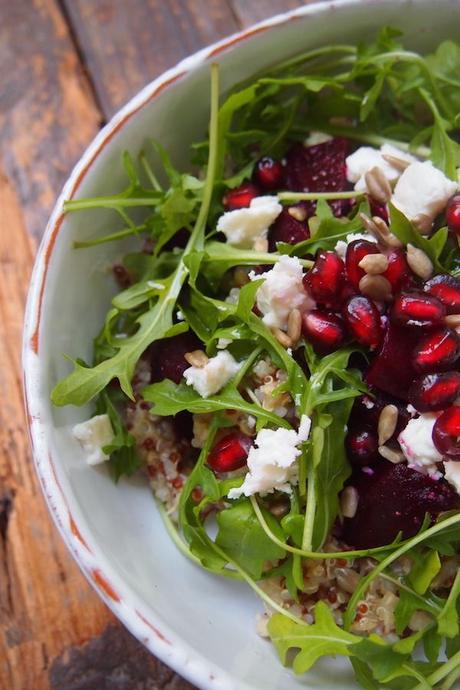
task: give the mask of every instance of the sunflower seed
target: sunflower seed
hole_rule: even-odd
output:
[[[398,416],[398,410],[396,406],[390,403],[383,408],[380,414],[378,424],[378,436],[379,446],[383,446],[393,435],[397,426]]]
[[[359,500],[359,496],[358,492],[356,488],[352,486],[347,486],[342,492],[340,500],[341,510],[343,516],[347,518],[352,518],[356,515]]]
[[[390,230],[386,222],[381,218],[375,215],[372,219],[387,246],[394,248],[399,248],[403,246],[403,244]]]
[[[200,350],[197,350],[185,353],[184,358],[190,365],[200,369],[205,367],[208,363],[209,359],[204,351]]]
[[[286,349],[292,347],[293,343],[290,337],[283,331],[280,328],[274,327],[271,330],[274,336],[282,346]]]
[[[390,200],[392,193],[391,187],[381,168],[377,166],[365,173],[364,177],[369,194],[379,202],[385,204]]]
[[[367,274],[374,275],[380,274],[384,272],[388,267],[388,261],[387,257],[383,254],[368,254],[359,262],[358,266],[364,270]]]
[[[297,343],[300,337],[301,333],[301,323],[302,319],[301,316],[301,312],[297,309],[293,309],[290,313],[288,318],[287,335],[291,340],[293,344]]]
[[[452,315],[447,315],[445,318],[445,323],[447,327],[455,329],[460,327],[460,314],[450,314]]]
[[[402,451],[396,451],[384,445],[379,447],[378,451],[380,455],[386,459],[394,464],[398,464],[404,461],[405,457]]]
[[[400,172],[403,172],[411,163],[411,162],[390,154],[382,154],[383,159],[387,162],[393,167]]]
[[[428,279],[432,276],[434,268],[432,262],[425,252],[409,243],[407,246],[407,261],[410,268],[416,275],[424,280]]]
[[[294,206],[289,208],[288,207],[288,212],[291,217],[300,222],[302,222],[306,220],[307,216],[307,212],[305,208],[298,206]]]
[[[392,289],[391,285],[387,279],[380,275],[372,275],[366,274],[359,282],[359,289],[362,294],[374,300],[381,301],[385,301],[391,299],[392,293]]]

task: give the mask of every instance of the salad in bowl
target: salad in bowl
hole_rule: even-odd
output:
[[[75,360],[73,370],[55,386],[51,397],[55,406],[95,402],[95,416],[72,429],[90,465],[107,462],[115,479],[140,471],[149,479],[169,534],[184,555],[212,574],[245,581],[263,600],[256,631],[273,642],[281,662],[304,674],[325,654],[348,656],[362,688],[451,688],[460,674],[459,614],[460,564],[460,222],[459,166],[460,46],[445,41],[428,57],[404,49],[398,31],[385,27],[373,44],[327,46],[298,56],[235,88],[220,103],[218,66],[211,67],[210,123],[207,139],[193,146],[190,170],[178,171],[159,141],[137,159],[123,155],[129,186],[112,196],[66,202],[67,213],[98,207],[115,211],[113,233],[77,244],[78,251],[131,236],[137,247],[111,268],[119,289],[94,342],[93,362]]]

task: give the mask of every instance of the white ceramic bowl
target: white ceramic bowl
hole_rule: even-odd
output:
[[[263,606],[245,585],[221,579],[200,570],[179,554],[166,534],[148,487],[142,480],[123,481],[116,487],[104,469],[86,467],[79,447],[70,435],[70,426],[90,416],[91,407],[54,409],[49,401],[50,389],[69,369],[63,353],[90,359],[92,338],[97,333],[114,290],[104,269],[122,251],[119,244],[108,244],[85,250],[73,250],[72,242],[108,232],[113,216],[111,212],[87,211],[62,217],[63,200],[109,193],[120,190],[125,182],[120,155],[125,148],[135,155],[152,135],[161,141],[177,163],[187,164],[190,143],[204,135],[208,117],[209,67],[211,60],[220,63],[223,90],[258,70],[301,51],[332,42],[356,42],[373,35],[378,27],[388,24],[405,30],[407,45],[421,50],[432,49],[442,38],[455,38],[460,21],[459,0],[349,0],[311,5],[265,22],[197,53],[160,77],[135,96],[95,138],[70,176],[55,207],[38,254],[30,288],[24,338],[25,389],[35,461],[49,508],[66,542],[86,576],[114,613],[153,653],[204,690],[275,690],[324,688],[346,690],[356,687],[351,674],[342,662],[325,661],[306,677],[298,678],[280,666],[272,647],[255,633],[255,615]]]

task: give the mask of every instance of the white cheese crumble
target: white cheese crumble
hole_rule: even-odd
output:
[[[451,460],[444,462],[445,475],[445,479],[454,487],[458,494],[460,494],[460,462]]]
[[[410,163],[418,161],[415,157],[389,144],[384,144],[379,150],[368,146],[361,147],[346,158],[347,174],[348,181],[355,183],[355,190],[363,192],[367,191],[367,187],[365,179],[365,174],[375,167],[380,168],[386,178],[390,182],[395,182],[401,174],[401,171],[385,160],[384,155],[390,155]]]
[[[249,273],[250,280],[266,279],[257,292],[256,299],[257,307],[263,315],[262,321],[269,327],[277,327],[286,331],[289,314],[294,309],[298,309],[303,313],[314,308],[315,303],[305,290],[302,283],[303,275],[302,265],[297,257],[290,257],[284,254],[270,271],[257,275],[253,272]]]
[[[108,414],[97,415],[86,421],[78,424],[73,427],[72,432],[73,436],[80,444],[86,456],[86,461],[88,465],[97,465],[109,459],[109,456],[102,451],[104,447],[110,445],[114,437],[113,429]]]
[[[252,199],[249,207],[226,212],[218,219],[217,226],[217,230],[224,233],[228,243],[234,246],[247,249],[252,248],[255,240],[262,238],[266,238],[269,226],[274,222],[283,209],[276,196],[262,196]]]
[[[339,240],[336,244],[334,249],[337,254],[343,259],[345,259],[347,248],[350,243],[356,240],[362,239],[370,242],[377,243],[377,241],[375,237],[369,233],[351,233],[346,236],[346,240]]]
[[[214,357],[210,358],[205,366],[201,368],[193,366],[186,369],[183,374],[185,378],[187,385],[191,385],[197,391],[201,397],[206,398],[216,393],[224,387],[237,372],[241,366],[227,350],[222,350]]]
[[[238,304],[240,292],[240,288],[234,287],[232,287],[224,302],[235,305]]]
[[[320,131],[311,131],[309,135],[304,142],[305,146],[309,147],[321,144],[332,140],[332,136]]]
[[[248,470],[243,483],[240,487],[231,489],[228,494],[228,498],[235,499],[243,495],[250,496],[257,493],[262,494],[271,493],[275,490],[290,494],[293,486],[298,483],[298,466],[297,459],[301,453],[298,444],[307,440],[310,432],[311,420],[308,416],[304,415],[301,420],[298,432],[282,428],[274,430],[264,429],[259,432],[254,441],[254,446],[250,449],[247,460]]]
[[[405,428],[399,435],[398,439],[402,450],[408,462],[409,467],[422,473],[433,475],[437,474],[437,470],[436,463],[442,462],[443,457],[437,450],[432,439],[432,430],[439,413],[423,413],[419,417],[410,420]]]
[[[443,210],[449,199],[458,189],[458,183],[448,178],[428,160],[424,162],[416,162],[409,165],[398,180],[391,201],[409,220],[413,220],[420,215],[424,215],[433,220],[437,214]]]

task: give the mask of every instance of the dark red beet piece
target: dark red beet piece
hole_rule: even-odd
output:
[[[404,328],[390,323],[386,329],[382,346],[371,363],[365,377],[367,383],[390,395],[407,401],[408,390],[417,373],[413,366],[413,351],[420,338],[419,330]]]
[[[346,446],[347,454],[351,464],[357,467],[370,466],[381,458],[378,452],[378,438],[376,432],[368,428],[364,428],[358,431],[351,431],[347,434],[346,441]]]
[[[223,197],[222,202],[226,211],[230,211],[242,208],[248,207],[253,199],[261,195],[261,191],[257,186],[250,182],[245,182],[238,187],[227,190]]]
[[[456,406],[452,406],[443,412],[436,421],[433,428],[432,437],[434,444],[439,452],[453,460],[460,461],[460,407]]]
[[[317,310],[313,310],[303,315],[302,322],[302,333],[305,339],[311,343],[315,351],[321,354],[326,354],[338,349],[343,344],[345,337],[345,330],[343,322],[337,315]]]
[[[446,210],[446,222],[448,227],[452,232],[456,234],[460,234],[460,194],[455,194],[449,201]]]
[[[171,251],[176,247],[181,248],[185,248],[186,245],[190,236],[190,231],[185,228],[180,228],[173,236],[163,247],[162,251]]]
[[[420,412],[435,411],[444,409],[453,403],[460,394],[460,373],[456,371],[451,371],[442,373],[428,374],[414,381],[409,391],[409,402]]]
[[[284,208],[275,221],[270,227],[268,233],[269,251],[276,251],[276,246],[278,242],[282,242],[290,244],[296,244],[309,238],[310,232],[306,222],[299,221],[290,214],[288,208]]]
[[[149,349],[152,370],[151,377],[151,382],[157,382],[167,378],[178,384],[181,380],[184,372],[190,365],[184,358],[185,353],[203,348],[203,344],[193,332],[189,331],[176,336],[158,341]]]
[[[450,369],[457,360],[460,354],[460,338],[456,332],[447,328],[440,328],[422,338],[415,348],[411,358],[415,371],[422,373],[440,372]]]
[[[345,259],[346,271],[348,279],[354,288],[358,289],[359,283],[365,272],[359,265],[360,261],[367,255],[380,253],[380,251],[376,244],[368,241],[360,239],[353,241],[348,245]]]
[[[454,276],[446,274],[439,274],[434,277],[425,283],[424,288],[425,292],[437,298],[445,306],[447,314],[455,314],[460,313],[460,279]]]
[[[460,498],[450,485],[443,479],[437,481],[410,468],[404,463],[395,465],[389,462],[383,462],[375,467],[372,474],[361,473],[348,482],[357,489],[359,498],[357,512],[353,518],[344,520],[342,537],[347,544],[358,549],[373,548],[391,543],[401,531],[404,539],[414,536],[420,528],[427,513],[434,519],[439,513],[460,507]]]
[[[375,304],[368,298],[361,295],[357,295],[348,300],[343,309],[343,317],[348,331],[353,338],[359,343],[372,349],[376,348],[380,345],[382,338],[382,328],[380,314]]]
[[[210,452],[206,463],[216,472],[221,473],[233,471],[242,468],[246,463],[247,457],[252,444],[252,439],[240,432],[233,432],[219,439]]]
[[[319,251],[316,257],[314,266],[304,277],[303,282],[304,286],[311,294],[317,303],[328,308],[333,308],[339,305],[340,296],[344,282],[344,273],[345,267],[341,258],[334,251]]]
[[[336,192],[346,190],[350,188],[346,175],[346,165],[345,160],[348,153],[348,143],[346,139],[336,138],[323,143],[307,147],[300,143],[294,144],[285,156],[284,175],[284,188],[291,191],[304,191],[308,192],[331,191]],[[348,199],[329,202],[334,214],[339,217],[347,214],[351,208],[351,201]],[[313,215],[316,205],[313,201],[309,206],[310,210],[309,215]]]
[[[391,311],[391,319],[393,323],[403,326],[422,328],[433,328],[442,324],[445,318],[446,310],[444,306],[437,298],[427,294],[416,292],[402,294],[396,297],[393,303]]]
[[[413,275],[406,258],[406,252],[401,249],[394,249],[387,255],[388,263],[388,267],[382,275],[389,281],[393,289],[394,294],[404,289],[409,289],[415,286]]]
[[[268,191],[275,190],[281,186],[283,179],[283,167],[281,162],[268,156],[264,156],[256,162],[253,173],[253,182],[261,188]]]

